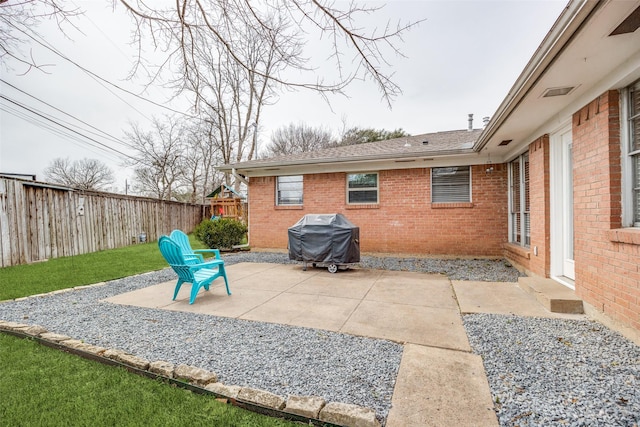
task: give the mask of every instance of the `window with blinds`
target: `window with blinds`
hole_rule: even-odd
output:
[[[448,203],[471,202],[471,175],[469,166],[459,166],[457,167],[443,167],[431,169],[431,197],[432,203]]]
[[[509,181],[510,185],[509,192],[509,227],[510,231],[509,242],[526,247],[530,247],[530,207],[529,184],[529,158],[528,153],[525,153],[509,163]]]
[[[629,110],[628,114],[629,118],[629,135],[628,154],[630,158],[631,170],[630,188],[632,192],[631,196],[633,209],[631,215],[634,227],[640,227],[640,80],[629,88]]]
[[[303,175],[296,175],[294,176],[280,176],[276,178],[276,205],[303,205]]]
[[[374,204],[378,203],[378,173],[355,173],[353,174],[347,174],[347,200],[348,204]]]

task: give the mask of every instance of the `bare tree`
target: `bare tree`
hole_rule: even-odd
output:
[[[315,128],[309,125],[303,123],[295,124],[292,123],[288,125],[277,129],[273,132],[270,145],[268,148],[266,155],[270,157],[318,150],[330,147],[336,145],[336,142],[332,132],[321,127]]]
[[[278,0],[257,3],[231,0],[176,0],[173,6],[161,6],[141,0],[119,0],[135,21],[134,40],[140,48],[139,62],[132,73],[149,69],[143,62],[143,46],[151,42],[156,51],[166,52],[164,60],[149,77],[150,84],[160,82],[166,71],[172,76],[169,83],[178,94],[187,91],[194,94],[194,107],[210,127],[210,140],[216,142],[224,164],[254,159],[258,154],[257,136],[262,108],[274,101],[278,90],[285,87],[310,89],[325,96],[329,93],[342,93],[346,86],[355,79],[371,78],[378,86],[388,104],[401,90],[390,78],[384,54],[400,53],[396,47],[402,33],[414,24],[387,26],[381,31],[364,29],[356,22],[370,14],[379,12],[379,8],[362,6],[352,2],[342,9],[318,0]],[[303,56],[305,40],[320,40],[329,41],[324,55],[318,55],[314,46],[315,64]],[[335,64],[336,75],[319,76],[314,66],[326,65],[326,56]],[[225,182],[231,184],[231,176],[225,176]]]
[[[58,0],[20,0],[14,1],[0,0],[0,59],[4,67],[9,68],[6,61],[10,58],[27,67],[25,73],[34,68],[42,70],[48,65],[39,63],[32,54],[23,52],[23,46],[28,39],[38,35],[36,31],[39,24],[44,20],[55,20],[60,31],[64,32],[64,28],[68,25],[75,27],[71,19],[83,13],[77,8],[72,8]]]
[[[184,200],[193,203],[204,203],[206,195],[223,182],[222,177],[215,171],[214,166],[222,162],[219,146],[207,128],[211,125],[196,123],[189,126],[183,161],[184,171],[183,181],[185,189]]]
[[[190,50],[196,60],[193,65],[202,69],[198,72],[188,72],[173,82],[174,86],[195,94],[196,105],[207,128],[206,132],[200,137],[200,149],[205,148],[211,154],[220,155],[216,162],[226,164],[255,158],[258,152],[257,137],[262,109],[273,101],[275,94],[274,81],[254,71],[262,68],[273,74],[287,65],[281,59],[286,48],[290,59],[299,54],[298,47],[294,42],[286,46],[276,46],[273,41],[267,42],[254,33],[235,48],[235,54],[242,56],[247,64],[252,65],[249,69],[242,67],[234,61],[226,47],[213,43],[205,37],[201,38],[201,42],[193,46]],[[191,70],[187,60],[181,59],[183,68]],[[231,176],[225,176],[224,182],[231,184]],[[278,24],[274,22],[272,29],[278,29]],[[238,189],[240,183],[236,182],[234,186]],[[206,147],[202,145],[204,141],[208,142]],[[248,33],[255,30],[249,28]]]
[[[174,193],[180,193],[180,188],[183,183],[184,170],[185,130],[183,124],[178,120],[167,115],[162,120],[158,118],[153,118],[153,130],[146,132],[136,124],[131,124],[131,130],[125,133],[127,141],[134,147],[136,153],[128,163],[129,166],[133,166],[136,181],[137,191],[143,194],[165,200],[174,200]]]
[[[134,168],[136,191],[148,196],[168,200],[176,200],[194,203],[204,203],[206,195],[222,182],[222,177],[215,173],[214,166],[222,161],[218,143],[210,130],[210,124],[181,118],[167,116],[153,119],[153,128],[149,131],[145,131],[137,124],[131,124],[131,130],[125,133],[127,141],[135,148],[136,153],[128,164]]]
[[[200,65],[210,71],[206,76],[203,72],[199,81],[187,80],[187,89],[195,94],[200,100],[201,114],[210,127],[211,141],[216,141],[224,164],[253,159],[257,153],[257,132],[263,106],[271,102],[273,92],[270,80],[239,66],[229,58],[229,53],[217,45],[200,52]],[[262,46],[259,39],[247,40],[247,45],[243,47],[244,54],[255,67],[264,62],[270,71],[278,65],[274,60],[274,46]]]
[[[103,190],[115,181],[113,172],[110,168],[100,161],[95,159],[89,159],[77,160],[72,162],[67,158],[56,158],[51,163],[44,171],[45,175],[48,180],[75,188],[94,191]]]
[[[159,71],[175,62],[173,58],[180,58],[181,74],[196,87],[206,78],[198,64],[201,59],[195,47],[201,44],[209,46],[217,45],[226,51],[231,61],[246,70],[289,87],[310,89],[322,93],[342,93],[348,84],[357,79],[370,79],[378,86],[383,98],[389,103],[401,90],[392,80],[392,68],[387,56],[401,53],[398,48],[403,33],[415,24],[389,23],[383,28],[367,29],[363,24],[370,14],[382,13],[381,8],[362,5],[354,1],[337,3],[319,0],[274,0],[267,2],[216,0],[176,0],[172,7],[163,7],[141,0],[119,0],[136,22],[134,38],[140,48],[146,44],[142,41],[147,38],[160,50],[168,53]],[[239,48],[257,35],[265,45],[275,46],[276,61],[286,64],[285,68],[294,72],[288,74],[274,73],[264,64],[251,63]],[[320,58],[314,45],[314,56],[304,59],[299,55],[291,56],[290,46],[305,44],[305,39],[324,42],[324,50]],[[337,72],[335,76],[317,76],[317,66],[328,61],[332,62]]]

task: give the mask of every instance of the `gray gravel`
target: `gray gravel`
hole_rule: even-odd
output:
[[[474,314],[464,316],[464,323],[474,352],[482,355],[498,416],[501,426],[638,426],[640,422],[640,347],[597,322],[553,319],[529,318],[510,315]]]
[[[363,268],[432,273],[446,274],[452,280],[466,280],[500,282],[517,282],[519,276],[523,276],[505,260],[483,259],[450,259],[406,257],[383,257],[362,255],[359,266]],[[236,262],[243,260],[250,262],[267,262],[285,264],[290,263],[301,264],[300,262],[290,261],[287,253],[253,252],[239,253],[225,255],[226,262]]]
[[[4,320],[41,325],[53,332],[67,335],[95,345],[122,350],[150,360],[164,360],[176,364],[183,363],[214,371],[225,384],[245,386],[266,390],[285,397],[289,395],[322,396],[327,400],[355,404],[375,409],[380,420],[386,419],[403,350],[402,345],[390,341],[370,339],[325,331],[189,313],[125,306],[101,302],[105,298],[138,288],[174,279],[171,270],[156,272],[110,282],[106,285],[60,294],[0,304],[0,318]]]
[[[150,360],[160,360],[197,366],[215,372],[224,384],[246,386],[266,390],[285,397],[290,395],[321,396],[327,400],[355,404],[374,409],[379,419],[384,422],[391,405],[391,398],[404,346],[390,341],[360,337],[307,328],[295,327],[190,313],[117,305],[100,301],[115,295],[175,279],[175,275],[169,268],[160,271],[114,280],[104,285],[52,295],[0,303],[0,319],[43,326],[50,331],[70,336],[95,345],[122,350]],[[242,253],[223,257],[228,265],[243,261],[282,262],[281,254]]]
[[[120,349],[148,359],[190,364],[215,371],[225,383],[264,389],[280,395],[319,395],[328,400],[356,404],[375,409],[379,419],[384,423],[391,404],[391,397],[402,353],[402,346],[395,343],[317,330],[187,313],[122,306],[100,302],[104,298],[174,279],[176,275],[169,269],[112,281],[106,285],[55,295],[0,304],[0,319],[44,326],[51,331],[82,339],[93,344]],[[536,426],[559,425],[582,426],[632,426],[640,424],[640,348],[598,323],[585,321],[556,320],[480,314],[464,316],[464,321],[473,351],[483,357],[501,426]],[[377,257],[362,256],[360,266],[366,268],[443,273],[455,280],[516,281],[520,274],[505,261]],[[284,253],[248,252],[223,255],[228,266],[238,262],[292,263]]]

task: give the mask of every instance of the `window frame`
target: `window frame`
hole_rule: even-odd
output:
[[[346,203],[349,205],[364,205],[379,204],[379,191],[380,187],[379,174],[378,172],[351,172],[346,174],[345,178],[346,192]],[[370,187],[350,188],[350,182],[349,177],[355,175],[375,175],[376,179],[376,183],[375,187]],[[376,197],[376,201],[352,202],[350,198],[350,194],[357,191],[375,191]]]
[[[640,228],[640,182],[635,182],[640,180],[640,149],[633,150],[635,140],[640,148],[640,134],[634,134],[634,129],[631,123],[635,120],[640,121],[640,96],[635,106],[635,113],[632,109],[632,104],[631,99],[634,92],[640,92],[640,79],[625,88],[621,92],[622,116],[621,124],[622,178],[622,226],[627,227]]]
[[[472,169],[470,165],[464,166],[458,166],[438,167],[434,167],[430,168],[430,181],[431,203],[437,204],[444,203],[472,203],[473,200],[472,195]],[[437,169],[447,169],[449,168],[467,168],[468,174],[468,200],[434,200],[434,171]],[[436,185],[441,185],[440,183]]]
[[[531,223],[530,206],[530,169],[529,152],[527,150],[508,163],[508,221],[509,243],[526,248],[530,248],[531,244],[530,227]],[[517,191],[519,211],[515,212],[514,205],[516,183],[514,183],[514,167],[518,166],[518,176]],[[529,168],[528,173],[525,172],[525,163],[529,163]]]
[[[275,206],[302,206],[304,199],[304,175],[284,175],[280,176],[276,176],[275,189]],[[300,190],[299,188],[300,195],[299,202],[284,202],[281,200],[280,193],[281,192],[280,188],[281,178],[291,178],[294,177],[300,177],[299,184],[300,182]],[[287,190],[290,191],[298,191],[295,189],[293,190]],[[291,183],[290,181],[286,183]]]

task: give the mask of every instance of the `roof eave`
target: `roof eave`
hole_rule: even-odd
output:
[[[278,166],[274,164],[255,166],[244,168],[229,167],[225,170],[248,177],[269,176],[297,174],[303,174],[374,171],[392,169],[406,169],[430,167],[485,163],[486,159],[481,159],[477,152],[470,149],[464,150],[452,150],[445,152],[440,152],[436,155],[427,155],[396,157],[392,158],[388,157],[383,158],[375,157],[342,159],[338,162],[329,159],[317,160],[312,163],[281,162]]]
[[[518,106],[523,99],[557,57],[564,49],[577,32],[588,19],[594,10],[600,6],[602,2],[590,0],[572,0],[567,5],[512,87],[509,92],[496,111],[472,148],[476,151],[480,151],[489,143],[491,139]]]
[[[420,159],[465,154],[471,154],[475,151],[471,149],[458,149],[454,150],[445,150],[430,152],[427,151],[423,152],[399,153],[382,156],[378,155],[357,156],[349,157],[337,157],[318,159],[304,159],[285,161],[276,161],[263,163],[246,167],[241,163],[229,165],[222,165],[215,168],[222,172],[230,172],[233,170],[240,171],[260,170],[272,168],[297,167],[303,167],[309,165],[330,164],[343,163],[341,164],[354,163],[358,163],[370,161],[378,161],[382,162],[386,161],[403,160]]]

